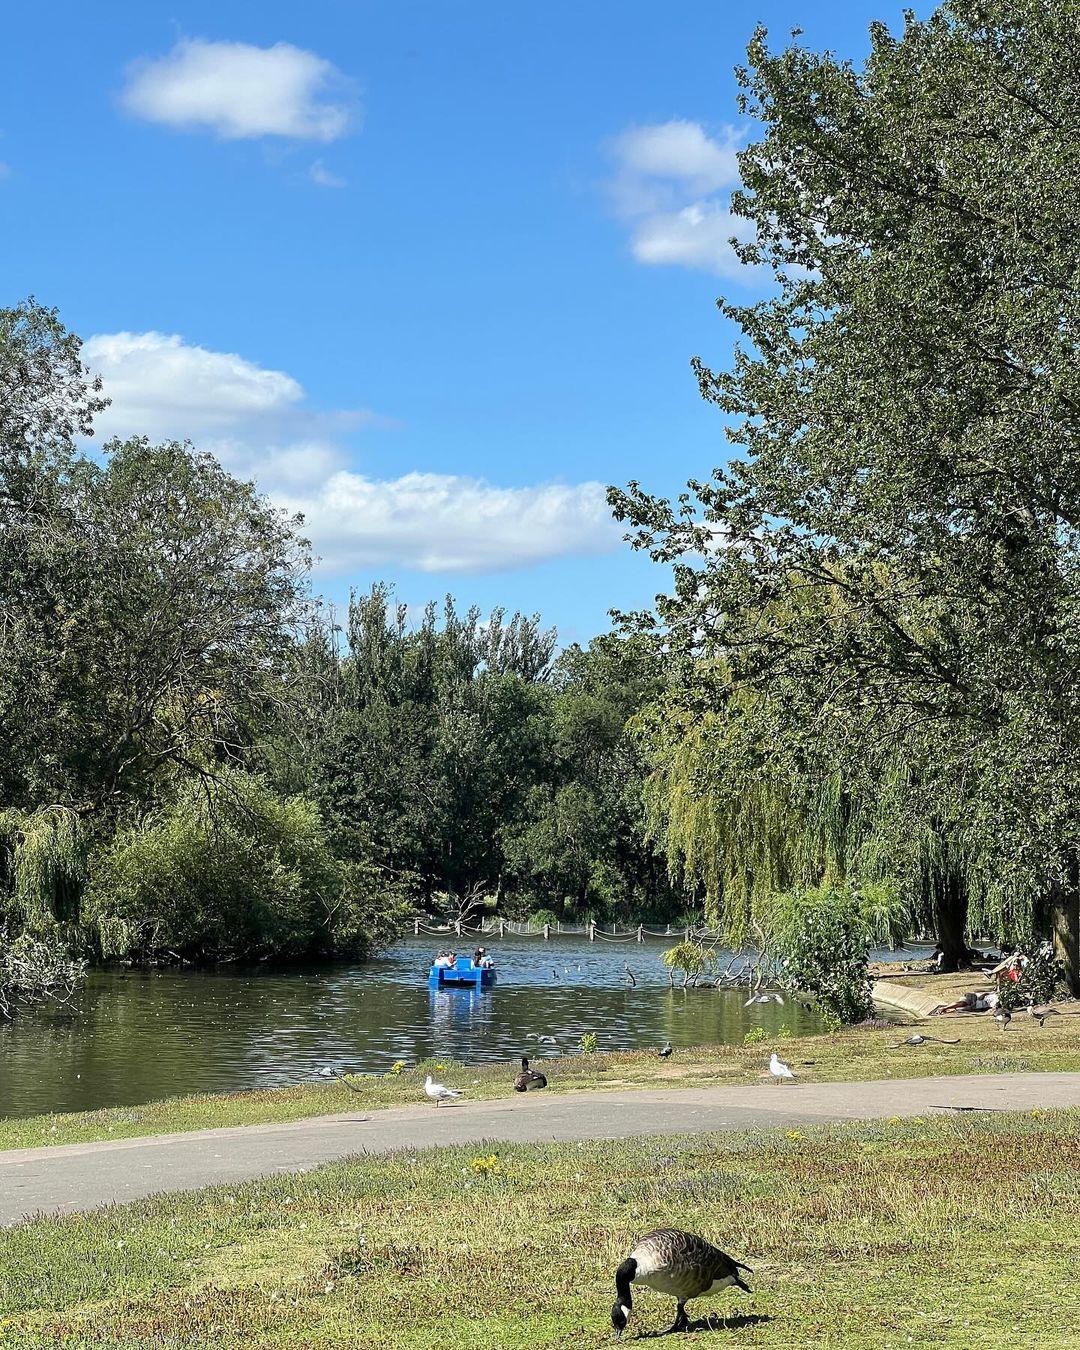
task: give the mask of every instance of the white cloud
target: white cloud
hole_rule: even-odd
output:
[[[311,166],[309,173],[310,178],[317,186],[329,188],[342,188],[347,185],[346,180],[327,169],[321,160],[316,160]]]
[[[123,332],[91,336],[83,345],[83,359],[101,377],[113,405],[99,420],[99,431],[106,435],[145,434],[152,437],[180,437],[205,432],[224,432],[262,418],[275,417],[297,406],[305,396],[300,384],[284,372],[265,369],[236,354],[218,352],[185,343],[181,337],[152,331],[141,333]]]
[[[589,482],[573,485],[548,484],[515,488],[499,487],[471,477],[413,472],[392,480],[375,480],[348,470],[331,475],[315,494],[278,497],[282,504],[305,515],[306,529],[328,568],[335,571],[393,565],[424,571],[490,572],[531,565],[562,556],[596,555],[618,547],[621,536],[612,519],[601,483]]]
[[[739,182],[737,155],[740,137],[733,127],[724,127],[720,139],[710,138],[699,124],[681,119],[664,123],[631,128],[615,140],[614,152],[624,180],[637,180],[638,186],[655,188],[666,180],[684,185],[684,189],[695,195],[708,194]]]
[[[252,478],[282,508],[305,515],[305,532],[328,569],[339,572],[366,567],[404,567],[425,571],[497,571],[570,555],[595,555],[618,547],[620,538],[599,483],[555,484],[507,488],[464,476],[415,472],[391,479],[374,479],[349,468],[351,458],[341,439],[347,431],[385,421],[368,412],[319,412],[309,408],[301,383],[283,371],[265,368],[237,354],[219,352],[187,343],[178,335],[124,332],[92,336],[83,345],[83,358],[92,371],[100,374],[112,405],[96,420],[99,438],[145,434],[154,439],[191,438],[200,448],[210,450],[233,472]]]
[[[129,67],[127,83],[122,94],[122,105],[135,116],[179,129],[208,129],[224,140],[270,136],[331,142],[346,133],[354,117],[355,103],[349,82],[332,63],[310,52],[283,42],[264,49],[246,43],[184,39],[161,59],[142,58]]]
[[[675,264],[698,268],[734,278],[745,278],[748,268],[737,258],[731,243],[733,237],[743,242],[753,239],[754,229],[751,222],[733,215],[718,202],[705,201],[688,206],[679,211],[649,215],[634,228],[630,249],[637,260],[646,264]]]
[[[743,242],[753,237],[752,224],[730,214],[729,191],[739,183],[737,153],[742,136],[734,127],[724,127],[717,137],[710,137],[698,123],[680,120],[628,129],[612,143],[617,172],[609,185],[617,211],[629,226],[631,254],[643,264],[688,266],[731,277],[746,278],[749,270],[739,261],[731,243],[733,236]]]

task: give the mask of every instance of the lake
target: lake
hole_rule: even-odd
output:
[[[596,1033],[599,1051],[659,1046],[668,1038],[675,1047],[704,1043],[741,1044],[747,1031],[758,1025],[774,1036],[785,1025],[795,1032],[815,1031],[820,1021],[795,1000],[745,1008],[746,990],[670,989],[660,954],[674,939],[614,943],[571,936],[484,939],[497,964],[498,984],[491,992],[429,991],[425,981],[433,953],[449,939],[423,936],[405,939],[367,964],[283,970],[94,972],[72,1008],[23,1011],[11,1024],[0,1023],[0,1117],[134,1104],[171,1095],[275,1087],[313,1078],[325,1064],[347,1071],[384,1072],[398,1059],[410,1064],[429,1056],[472,1062],[542,1056],[528,1032],[557,1036],[559,1048],[543,1047],[547,1053],[574,1052],[583,1033]],[[638,983],[629,988],[623,963],[628,964]]]

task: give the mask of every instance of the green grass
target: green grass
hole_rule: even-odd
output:
[[[1020,1345],[1035,1350],[1075,1345],[1075,1271],[1080,1252],[1080,1112],[1035,1113],[552,1146],[501,1146],[492,1163],[487,1149],[447,1148],[332,1165],[317,1170],[189,1195],[168,1196],[86,1216],[34,1222],[0,1233],[0,1347],[84,1347],[383,1347],[387,1350],[582,1350],[611,1345],[612,1272],[638,1235],[665,1223],[700,1231],[754,1268],[752,1296],[725,1294],[695,1311],[740,1314],[742,1319],[701,1339],[673,1338],[668,1344],[891,1350],[912,1346]],[[672,1302],[644,1289],[636,1296],[633,1332],[667,1326]]]
[[[629,1052],[539,1060],[554,1092],[756,1083],[765,1079],[769,1050],[774,1047],[793,1061],[804,1081],[844,1081],[1010,1071],[1080,1071],[1080,1016],[1068,1015],[1051,1019],[1042,1030],[1021,1016],[1004,1035],[989,1017],[937,1018],[920,1026],[926,1034],[961,1039],[958,1046],[930,1044],[916,1049],[890,1050],[908,1031],[855,1028],[835,1034],[740,1047],[704,1046],[677,1052],[669,1062],[660,1061],[653,1052]],[[403,1073],[351,1079],[357,1093],[338,1082],[315,1082],[284,1089],[179,1097],[137,1106],[0,1121],[0,1150],[293,1120],[323,1114],[423,1103],[422,1081],[431,1061]],[[448,1084],[465,1088],[470,1101],[508,1096],[517,1065],[464,1066],[447,1063],[435,1070]]]

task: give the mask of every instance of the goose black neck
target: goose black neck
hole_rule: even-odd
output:
[[[637,1270],[637,1262],[632,1258],[627,1258],[617,1269],[615,1273],[616,1289],[619,1301],[629,1309],[632,1305],[631,1285]]]

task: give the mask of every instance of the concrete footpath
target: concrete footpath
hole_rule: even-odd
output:
[[[936,1113],[949,1110],[1019,1110],[1080,1105],[1080,1073],[1020,1073],[844,1083],[808,1083],[547,1095],[536,1092],[495,1101],[461,1102],[436,1109],[428,1104],[370,1112],[334,1115],[281,1124],[226,1128],[181,1134],[0,1152],[0,1225],[9,1226],[30,1216],[85,1211],[168,1191],[191,1190],[285,1172],[302,1171],[339,1158],[444,1145],[493,1142],[536,1143],[761,1128]]]

